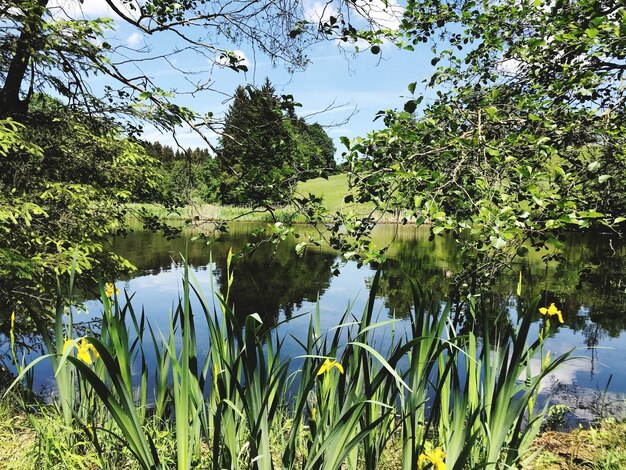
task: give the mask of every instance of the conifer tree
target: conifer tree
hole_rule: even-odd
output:
[[[223,203],[242,205],[271,205],[286,202],[293,191],[293,186],[296,181],[296,172],[293,159],[294,153],[294,144],[284,123],[283,104],[275,94],[275,89],[267,78],[260,90],[252,87],[238,87],[226,117],[218,156],[221,184],[221,198]]]

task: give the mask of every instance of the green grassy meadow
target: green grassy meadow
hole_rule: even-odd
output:
[[[143,209],[147,210],[150,214],[172,220],[227,221],[232,221],[273,222],[277,221],[286,222],[304,223],[308,221],[295,205],[272,208],[272,211],[262,208],[240,207],[228,205],[209,204],[197,201],[175,211],[169,211],[159,204],[127,204],[131,213]],[[340,211],[349,211],[359,215],[366,215],[373,212],[374,204],[345,203],[345,197],[350,194],[347,174],[339,174],[324,178],[317,178],[299,183],[294,193],[295,197],[306,197],[311,194],[322,198],[322,204],[331,214]],[[373,213],[372,215],[377,218],[379,223],[392,223],[397,220],[391,215],[384,215]]]

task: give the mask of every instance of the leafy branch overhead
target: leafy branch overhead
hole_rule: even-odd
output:
[[[230,68],[238,72],[247,70],[247,65],[233,49],[246,43],[276,64],[283,64],[290,70],[301,70],[307,65],[306,49],[317,41],[338,38],[355,41],[359,32],[352,22],[358,23],[361,29],[375,29],[379,27],[368,11],[359,10],[353,2],[335,1],[332,6],[336,16],[330,29],[326,26],[327,20],[310,21],[305,10],[305,2],[294,0],[232,1],[214,1],[192,0],[177,2],[161,0],[103,0],[96,12],[107,12],[104,18],[96,18],[82,1],[59,2],[48,0],[11,0],[0,6],[0,42],[2,49],[0,72],[3,82],[0,92],[0,117],[27,113],[29,103],[35,93],[52,93],[61,97],[70,105],[90,112],[125,118],[130,130],[140,130],[143,122],[149,121],[163,130],[172,130],[183,123],[202,136],[209,147],[208,130],[220,130],[220,121],[211,114],[201,115],[194,110],[178,105],[176,97],[214,91],[219,88],[211,77],[214,67]],[[145,72],[144,64],[172,71],[180,76],[176,89],[166,89],[158,78]],[[208,64],[193,70],[180,70],[175,65],[177,57],[194,57],[197,64]],[[137,46],[118,38],[114,31],[122,27],[131,30],[139,40]],[[103,89],[92,84],[94,74],[107,78]],[[163,37],[157,48],[151,44],[151,37]]]
[[[195,131],[215,154],[209,135],[222,132],[222,122],[209,113],[204,115],[180,104],[180,98],[191,95],[196,99],[220,89],[211,75],[216,67],[246,72],[246,64],[234,50],[245,43],[277,64],[283,64],[290,70],[301,69],[308,63],[304,50],[314,42],[353,34],[356,29],[349,25],[350,11],[360,17],[349,2],[335,2],[340,28],[328,34],[320,23],[306,20],[304,3],[296,0],[228,1],[103,0],[97,1],[9,0],[0,4],[0,229],[4,235],[0,241],[0,282],[5,288],[0,295],[0,310],[25,309],[25,305],[50,305],[44,286],[54,281],[55,274],[66,274],[75,252],[78,270],[105,273],[131,265],[110,252],[110,236],[125,230],[128,202],[158,201],[181,186],[180,161],[165,163],[149,155],[139,141],[145,125],[174,134],[183,127]],[[285,135],[309,165],[318,154],[327,154],[325,134],[294,117]],[[146,70],[166,71],[180,78],[173,89]],[[214,198],[215,180],[201,174],[203,194]],[[191,70],[175,65],[180,57],[206,66]],[[147,216],[143,218],[148,227],[166,229],[157,218]],[[132,42],[118,34],[122,30],[138,40]],[[202,169],[209,173],[216,165],[205,164]],[[374,22],[364,22],[363,27],[375,28]],[[190,161],[200,155],[189,151]],[[208,150],[201,154],[207,161]]]
[[[545,256],[554,256],[559,246],[558,235],[563,229],[611,229],[623,222],[626,211],[625,113],[626,89],[622,86],[626,54],[626,11],[622,1],[562,1],[546,7],[543,2],[508,0],[491,4],[462,1],[408,2],[398,43],[405,48],[423,42],[432,42],[434,72],[425,82],[425,95],[417,95],[417,83],[409,84],[409,92],[414,95],[402,111],[389,110],[379,113],[386,128],[348,143],[353,185],[359,202],[373,201],[380,209],[403,212],[406,221],[429,222],[433,236],[451,231],[466,253],[469,270],[492,274],[516,255],[524,255],[528,248],[550,249]]]

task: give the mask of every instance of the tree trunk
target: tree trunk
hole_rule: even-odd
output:
[[[24,12],[25,16],[20,34],[15,47],[14,54],[8,69],[5,82],[0,93],[0,115],[2,117],[26,114],[28,106],[29,97],[23,100],[19,97],[31,57],[34,43],[37,39],[41,32],[42,19],[46,9],[49,0],[23,1],[21,8]]]

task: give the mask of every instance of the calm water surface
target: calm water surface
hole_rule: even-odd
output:
[[[559,384],[559,400],[574,406],[582,418],[589,402],[594,402],[609,384],[607,400],[615,400],[619,394],[626,394],[626,302],[626,260],[624,247],[616,236],[575,234],[566,238],[564,253],[566,262],[545,264],[542,260],[543,253],[532,253],[499,277],[488,300],[494,311],[508,311],[511,317],[517,316],[517,304],[514,292],[520,269],[524,280],[524,296],[541,296],[543,304],[555,303],[562,310],[565,321],[548,341],[547,348],[557,354],[574,349],[577,358],[551,378],[551,385]],[[315,311],[318,296],[323,330],[334,327],[349,304],[357,316],[362,312],[375,271],[374,267],[357,268],[356,263],[350,262],[340,265],[338,275],[332,274],[339,257],[328,249],[312,248],[299,258],[293,249],[298,240],[292,239],[278,245],[267,244],[237,262],[231,296],[238,317],[258,312],[267,326],[289,320],[280,326],[281,334],[304,337],[310,317],[299,314]],[[131,261],[138,269],[133,275],[116,281],[116,286],[133,294],[134,307],[143,306],[150,323],[166,333],[173,306],[181,292],[181,255],[185,250],[197,284],[210,300],[212,288],[224,292],[226,260],[229,249],[238,250],[251,240],[252,225],[237,224],[210,246],[201,241],[191,241],[196,233],[188,230],[182,238],[169,241],[151,232],[139,231],[114,241],[114,251]],[[374,238],[379,247],[393,240],[382,274],[375,310],[382,320],[390,317],[407,318],[412,301],[406,275],[411,276],[428,288],[443,302],[448,299],[450,276],[460,265],[455,253],[455,242],[450,238],[439,238],[429,242],[427,230],[385,225],[377,227]],[[75,320],[96,318],[101,310],[100,302],[91,299],[85,304],[89,313],[80,315]],[[294,356],[301,353],[294,341],[287,341],[285,352]],[[390,331],[380,331],[378,340],[383,351]],[[199,322],[197,336],[202,339],[207,327]],[[401,320],[396,328],[404,328],[407,320]],[[536,332],[540,320],[537,313]]]

